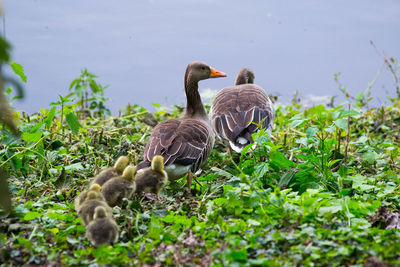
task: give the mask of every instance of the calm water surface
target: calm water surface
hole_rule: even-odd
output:
[[[242,1],[222,0],[218,1],[182,0],[159,1],[59,0],[4,0],[5,23],[2,27],[8,40],[13,44],[13,59],[23,65],[28,78],[25,100],[14,103],[15,107],[32,113],[58,99],[58,94],[66,95],[71,81],[85,68],[98,75],[101,83],[111,85],[105,92],[113,101],[107,104],[114,113],[129,103],[149,107],[155,102],[167,105],[184,103],[183,77],[186,66],[190,61],[201,60],[228,74],[228,78],[212,79],[200,82],[201,91],[208,88],[216,90],[233,84],[238,71],[242,66],[254,69],[257,83],[268,92],[279,93],[281,102],[288,102],[297,89],[305,99],[311,96],[341,95],[333,78],[334,73],[341,72],[341,82],[354,94],[364,90],[382,65],[382,59],[370,44],[370,40],[392,57],[400,59],[400,1],[395,0],[315,1]],[[372,89],[376,104],[385,103],[387,95],[395,96],[394,82],[388,71],[384,69]]]

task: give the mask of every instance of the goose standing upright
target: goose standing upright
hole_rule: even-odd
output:
[[[226,74],[215,69],[202,62],[192,62],[187,67],[184,78],[185,90],[187,100],[187,104],[185,112],[182,118],[165,120],[157,125],[154,129],[145,147],[143,161],[137,165],[138,173],[142,169],[150,166],[152,160],[155,155],[161,155],[164,159],[164,166],[170,180],[175,180],[182,177],[188,172],[188,186],[191,187],[192,172],[196,172],[200,168],[211,152],[214,142],[214,134],[210,122],[203,105],[198,90],[198,81],[210,78],[226,77]]]
[[[256,124],[262,123],[261,128],[264,128],[271,134],[275,114],[273,104],[265,92],[262,88],[254,84],[254,73],[249,69],[243,67],[239,72],[234,86],[227,87],[219,91],[213,101],[210,113],[212,125],[217,135],[221,138],[229,141],[231,148],[237,152],[240,153],[244,146],[254,142],[251,135],[259,130]]]

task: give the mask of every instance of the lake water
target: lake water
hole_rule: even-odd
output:
[[[364,90],[382,66],[382,59],[371,45],[371,39],[379,49],[387,52],[388,56],[400,59],[400,0],[391,0],[284,1],[188,0],[151,1],[67,0],[4,0],[5,22],[1,28],[13,46],[13,59],[24,66],[28,79],[25,99],[14,103],[14,107],[32,113],[58,99],[58,94],[66,95],[71,81],[85,68],[99,76],[100,83],[110,85],[105,94],[113,100],[107,104],[114,114],[128,103],[149,107],[155,102],[167,105],[186,103],[183,88],[183,77],[186,66],[190,61],[201,60],[228,74],[227,78],[205,80],[200,83],[201,91],[208,88],[216,90],[233,84],[238,70],[243,67],[250,67],[255,73],[255,82],[266,90],[280,95],[279,101],[288,102],[297,89],[303,97],[331,95],[342,95],[333,77],[335,73],[341,72],[341,82],[354,94]],[[388,95],[395,96],[394,82],[388,71],[384,68],[371,91],[377,104],[384,104]]]

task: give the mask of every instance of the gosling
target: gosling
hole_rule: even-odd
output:
[[[86,236],[93,246],[99,246],[106,243],[111,244],[117,242],[118,238],[119,229],[116,223],[112,218],[107,215],[106,209],[102,206],[97,206],[94,211],[94,219],[87,225],[86,230]]]
[[[114,166],[110,168],[108,168],[102,171],[97,175],[96,175],[94,179],[93,184],[96,183],[100,185],[101,186],[109,180],[114,177],[117,177],[121,175],[126,167],[127,167],[129,163],[129,159],[125,156],[120,156],[122,157],[119,157]]]
[[[106,201],[111,207],[118,206],[122,206],[123,198],[128,198],[132,195],[135,190],[135,186],[134,179],[136,172],[136,167],[132,166],[128,166],[123,172],[122,176],[113,178],[108,181],[102,186],[101,191]]]
[[[99,200],[105,201],[105,200],[101,193],[101,187],[99,184],[95,183],[90,186],[88,190],[84,191],[77,196],[74,201],[74,206],[76,211],[79,211],[80,206],[83,204],[86,199],[89,192],[92,191],[93,191],[98,193],[98,196],[97,196]]]
[[[146,192],[156,194],[158,197],[162,188],[167,184],[168,178],[166,171],[164,171],[164,159],[161,155],[157,155],[152,158],[151,167],[146,168],[139,171],[135,178],[136,189],[136,193]]]
[[[87,225],[93,220],[96,207],[102,206],[105,209],[108,216],[112,216],[112,211],[110,207],[108,206],[106,202],[104,202],[100,196],[101,194],[94,191],[89,191],[85,200],[79,209],[78,214],[81,220],[85,226]]]

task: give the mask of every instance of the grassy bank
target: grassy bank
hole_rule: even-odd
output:
[[[255,148],[247,147],[241,155],[228,156],[219,140],[198,179],[201,184],[193,183],[191,195],[181,190],[185,179],[165,187],[160,201],[144,196],[136,196],[126,201],[122,209],[114,208],[113,212],[120,229],[120,241],[113,246],[92,247],[85,237],[85,229],[73,208],[73,200],[90,182],[95,172],[112,164],[121,155],[128,155],[134,165],[140,161],[144,146],[155,124],[163,120],[180,116],[183,108],[177,107],[172,110],[161,109],[152,115],[140,106],[129,106],[120,111],[120,116],[99,119],[88,117],[86,112],[78,112],[78,106],[56,105],[51,109],[43,109],[34,116],[19,116],[19,126],[22,132],[21,138],[15,137],[3,127],[0,138],[0,165],[7,175],[15,212],[0,220],[0,262],[5,266],[27,263],[40,265],[61,264],[69,265],[106,264],[126,266],[144,264],[222,266],[235,264],[283,266],[304,265],[329,265],[400,264],[399,208],[400,170],[399,148],[400,138],[400,99],[393,99],[391,105],[382,108],[362,109],[344,107],[328,108],[321,105],[306,109],[298,104],[276,107],[275,128],[271,137],[261,132],[255,136],[258,144]]]

